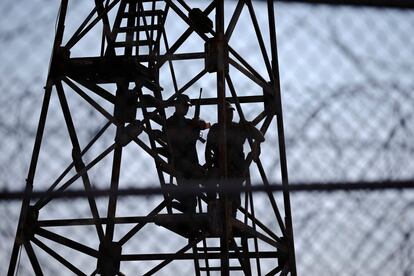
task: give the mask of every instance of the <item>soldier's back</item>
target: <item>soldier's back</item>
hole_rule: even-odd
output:
[[[166,128],[168,139],[169,145],[171,152],[174,164],[177,169],[183,172],[189,172],[193,170],[195,165],[198,165],[198,158],[196,150],[196,143],[198,135],[195,132],[194,128],[191,123],[191,119],[185,118],[186,117],[175,114],[166,120]]]

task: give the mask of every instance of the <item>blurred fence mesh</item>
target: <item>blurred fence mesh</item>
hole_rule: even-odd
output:
[[[414,77],[414,11],[392,9],[277,3],[277,30],[289,178],[293,183],[322,182],[349,182],[414,179]],[[298,271],[300,275],[414,275],[414,192],[402,191],[348,192],[305,192],[292,194],[292,204]],[[0,136],[2,140],[0,147],[0,189],[23,190],[37,125],[54,33],[54,28],[59,2],[50,0],[15,1],[5,0],[0,3]],[[8,263],[21,203],[3,201],[0,206],[0,274],[5,274]],[[49,115],[48,138],[45,142],[50,150],[45,153],[43,167],[52,172],[67,163],[71,153],[55,140],[66,135],[66,131],[53,115]],[[91,114],[80,106],[74,116],[84,121],[90,137],[97,129],[87,127]],[[83,1],[72,1],[71,17],[84,15]],[[124,199],[127,209],[133,209],[135,200],[147,201],[151,205],[151,198]],[[163,239],[167,242],[168,236],[154,232],[148,234],[147,244],[151,244],[151,239]],[[239,39],[246,52],[252,48],[247,34]],[[29,262],[22,260],[21,275],[31,275]],[[174,267],[179,274],[191,274],[191,265]],[[150,184],[154,178],[143,169],[139,177]],[[72,255],[73,262],[86,267],[90,261]],[[73,204],[73,216],[83,216],[81,205]],[[56,275],[59,267],[51,265],[47,275]],[[59,113],[58,105],[52,103],[50,114]],[[137,172],[128,172],[123,178],[133,180]],[[70,235],[82,240],[83,234],[72,231]],[[258,212],[265,212],[266,206],[257,205]]]

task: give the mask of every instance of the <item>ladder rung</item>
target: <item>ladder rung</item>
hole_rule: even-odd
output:
[[[210,267],[208,268],[204,267],[200,267],[200,270],[203,271],[221,271],[221,267]],[[243,270],[243,268],[241,267],[229,267],[229,270],[235,271],[238,270]]]
[[[114,47],[118,48],[130,46],[149,46],[150,44],[150,40],[140,40],[138,41],[134,41],[128,42],[124,41],[120,42],[116,42],[114,43]],[[155,45],[156,43],[155,41],[151,41],[152,45]]]
[[[163,11],[161,10],[146,10],[144,11],[126,12],[124,12],[123,17],[126,18],[130,16],[137,16],[141,17],[146,16],[144,17],[151,16],[161,16],[163,15]]]
[[[129,31],[136,32],[144,31],[149,30],[147,31],[155,30],[159,31],[162,29],[161,25],[148,25],[146,26],[140,26],[128,27],[124,27],[114,28],[115,31],[122,33],[129,32]]]

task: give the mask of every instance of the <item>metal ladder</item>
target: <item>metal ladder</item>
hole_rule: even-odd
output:
[[[112,31],[112,37],[114,42],[113,47],[116,49],[124,49],[124,55],[131,56],[138,56],[143,52],[153,57],[157,52],[159,48],[159,42],[164,21],[164,10],[160,8],[164,3],[158,0],[121,0]],[[125,34],[125,38],[117,40],[120,34]],[[122,25],[126,18],[126,26]]]
[[[210,266],[209,255],[220,256],[221,252],[220,246],[208,246],[207,241],[208,238],[203,238],[198,245],[193,246],[195,273],[196,276],[201,276],[202,273],[205,273],[205,275],[210,276],[212,272],[219,272],[222,270],[221,266]],[[231,271],[240,271],[244,272],[244,275],[252,275],[250,260],[247,254],[249,251],[247,238],[241,237],[241,246],[237,245],[237,244],[234,238],[231,241],[229,254],[233,254],[236,255],[239,262],[239,266],[230,266],[229,269]],[[200,197],[198,197],[199,214],[203,212],[203,210]],[[205,256],[203,258],[199,258],[200,254]],[[203,266],[199,263],[203,260]]]

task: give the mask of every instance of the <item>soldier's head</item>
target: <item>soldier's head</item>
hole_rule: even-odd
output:
[[[191,105],[190,98],[186,95],[181,94],[179,95],[178,95],[174,105],[175,107],[176,112],[179,114],[186,115]]]
[[[226,118],[228,123],[231,122],[232,122],[233,118],[233,113],[235,109],[234,108],[231,104],[230,102],[226,101]]]

